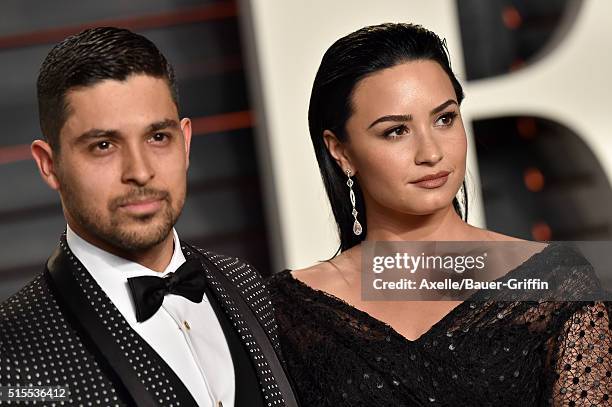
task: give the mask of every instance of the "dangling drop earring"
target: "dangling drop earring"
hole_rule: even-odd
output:
[[[348,179],[346,184],[349,188],[349,195],[353,210],[352,209],[352,214],[354,218],[353,233],[357,236],[361,235],[362,231],[362,227],[357,218],[358,212],[356,209],[356,203],[355,196],[354,192],[352,188],[353,184],[353,180],[351,178],[351,170],[347,168],[346,172]]]

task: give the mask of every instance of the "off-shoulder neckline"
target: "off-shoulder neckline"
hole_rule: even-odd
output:
[[[365,318],[376,325],[381,325],[395,336],[409,344],[416,344],[425,340],[435,332],[457,313],[474,301],[469,299],[460,303],[452,309],[419,336],[414,339],[410,339],[399,333],[390,325],[384,321],[374,317],[368,313],[352,305],[345,300],[323,290],[312,287],[293,276],[291,269],[285,269],[276,273],[270,278],[275,279],[279,278],[289,281],[307,291],[318,296],[321,296],[341,307],[346,312]],[[500,280],[508,277],[512,274],[541,258],[545,254],[557,248],[566,247],[564,244],[557,242],[541,242],[549,244],[540,251],[535,253],[520,264],[497,279],[495,280]],[[469,298],[473,297],[481,291],[477,291]]]

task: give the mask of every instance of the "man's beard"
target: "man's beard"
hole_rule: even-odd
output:
[[[179,202],[178,209],[174,210],[171,197],[168,192],[146,187],[134,189],[126,194],[111,200],[106,207],[110,215],[109,219],[105,219],[99,211],[82,198],[81,194],[73,190],[69,182],[64,182],[61,186],[63,202],[65,209],[85,232],[102,241],[114,247],[127,252],[146,250],[157,245],[167,238],[182,211],[183,202]],[[120,206],[136,199],[142,200],[149,199],[158,199],[164,202],[163,210],[152,214],[138,215],[122,213]],[[139,224],[143,226],[135,228],[131,227]]]

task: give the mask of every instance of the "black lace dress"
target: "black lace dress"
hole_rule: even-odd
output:
[[[478,298],[479,292],[455,308],[418,339],[409,341],[386,324],[326,293],[313,289],[296,279],[287,270],[271,276],[267,283],[275,310],[283,354],[302,406],[548,406],[611,406],[612,378],[611,303],[602,301],[580,302],[538,301],[492,302]],[[569,246],[556,243],[548,246],[502,278],[514,277],[523,278],[535,270],[550,271],[547,277],[552,280],[556,264],[588,264],[585,258]],[[574,293],[601,289],[591,267],[582,267],[562,288]]]

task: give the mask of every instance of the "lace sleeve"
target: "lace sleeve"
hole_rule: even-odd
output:
[[[612,363],[612,347],[610,321],[611,302],[594,302],[583,306],[573,313],[563,325],[556,340],[553,364],[556,373],[552,391],[552,406],[597,406],[610,405],[610,393],[612,389],[611,367]]]

